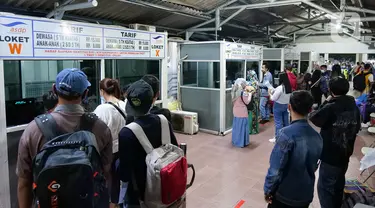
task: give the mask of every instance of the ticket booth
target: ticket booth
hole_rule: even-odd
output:
[[[283,71],[284,71],[284,52],[283,48],[264,48],[263,51],[263,63],[267,63],[269,70],[273,77],[275,86],[278,85],[278,74]]]
[[[45,112],[42,101],[42,95],[51,90],[57,74],[65,68],[78,68],[84,71],[92,85],[89,91],[89,96],[85,100],[84,105],[88,111],[92,111],[100,104],[99,89],[99,81],[106,77],[115,78],[119,80],[121,86],[136,81],[146,74],[152,74],[160,78],[160,84],[161,94],[156,104],[167,107],[167,72],[166,53],[167,34],[145,31],[131,30],[121,27],[46,19],[2,13],[0,17],[0,80],[0,173],[0,207],[9,208],[17,208],[17,185],[16,166],[19,140],[28,123],[36,116]]]
[[[289,48],[285,48],[283,49],[284,57],[284,67],[287,64],[291,64],[294,71],[298,73],[299,59],[300,54],[294,50]]]
[[[262,47],[260,46],[219,41],[214,41],[210,42],[191,42],[180,44],[181,69],[180,88],[182,108],[188,111],[197,112],[199,121],[200,130],[217,135],[224,135],[230,132],[232,128],[233,117],[231,93],[232,85],[237,78],[245,78],[246,71],[254,68],[257,73],[260,74]]]

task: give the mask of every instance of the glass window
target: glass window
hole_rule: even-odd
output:
[[[244,78],[244,61],[226,61],[226,78],[227,84],[226,88],[231,88],[237,78]]]
[[[42,95],[51,90],[56,78],[56,75],[65,68],[79,68],[85,71],[88,78],[92,85],[89,91],[89,95],[85,107],[89,111],[93,111],[98,104],[99,98],[99,91],[98,86],[100,75],[100,61],[58,60],[41,60],[39,61],[4,61],[4,71],[5,91],[7,119],[7,126],[14,126],[28,123],[37,115],[44,113],[44,107],[42,101]]]
[[[118,79],[121,87],[123,87],[128,84],[132,83],[141,79],[144,75],[149,74],[153,75],[159,78],[160,82],[161,83],[161,79],[160,60],[137,60],[126,59],[122,60],[105,60],[105,77]],[[161,89],[161,84],[159,86]]]
[[[197,87],[212,88],[220,88],[220,66],[219,62],[183,62],[182,75],[181,73],[182,79],[182,85],[187,86]]]

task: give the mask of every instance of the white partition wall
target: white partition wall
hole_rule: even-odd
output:
[[[161,84],[160,88],[161,94],[157,103],[167,107],[167,92],[168,76],[166,55],[167,51],[167,34],[143,31],[131,30],[121,27],[65,21],[60,21],[1,13],[0,17],[1,37],[4,41],[0,42],[0,137],[0,197],[0,208],[17,208],[17,178],[15,174],[19,139],[27,125],[37,115],[44,112],[41,96],[50,90],[58,72],[66,68],[79,68],[85,71],[92,86],[89,92],[89,96],[85,101],[88,108],[95,108],[100,102],[98,85],[100,80],[106,77],[117,78],[122,86],[136,81],[146,74],[152,74],[159,77]]]

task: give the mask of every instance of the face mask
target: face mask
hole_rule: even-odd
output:
[[[101,101],[101,105],[102,104],[106,103],[106,101],[103,96],[100,96]]]

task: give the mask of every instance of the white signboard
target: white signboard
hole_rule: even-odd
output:
[[[2,49],[0,52],[0,58],[76,58],[165,58],[166,35],[162,33],[156,33],[144,31],[132,30],[124,28],[81,23],[76,23],[27,17],[11,16],[0,16],[0,45]]]
[[[292,49],[284,49],[284,60],[299,60],[299,53],[296,52]]]
[[[230,59],[247,60],[260,60],[262,56],[262,47],[260,46],[244,44],[230,43],[226,43],[226,59]]]

